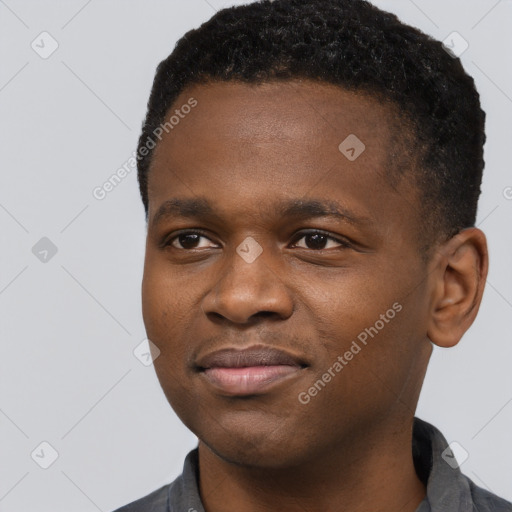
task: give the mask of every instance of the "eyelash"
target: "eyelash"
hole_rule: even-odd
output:
[[[295,245],[298,241],[306,236],[316,234],[323,235],[328,240],[333,241],[340,245],[339,249],[344,249],[352,247],[348,242],[331,236],[327,233],[321,230],[313,230],[297,233],[297,236],[292,240]],[[178,233],[171,238],[165,239],[161,246],[163,248],[170,247],[173,249],[181,251],[186,251],[190,252],[196,250],[202,250],[200,249],[185,249],[174,247],[171,245],[179,236],[189,234],[197,234],[211,241],[209,237],[205,233],[200,230],[185,230]],[[304,247],[300,248],[311,250],[317,252],[333,250],[334,249],[311,249]]]

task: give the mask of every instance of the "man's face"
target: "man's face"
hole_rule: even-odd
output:
[[[167,399],[186,426],[213,451],[226,460],[249,465],[283,467],[322,456],[351,439],[355,442],[366,432],[412,417],[431,348],[426,333],[429,293],[427,271],[418,251],[418,193],[405,179],[393,190],[385,177],[391,145],[390,111],[369,97],[348,92],[331,85],[299,81],[250,85],[231,82],[192,86],[183,92],[173,106],[173,111],[194,97],[198,104],[157,144],[149,177],[149,217],[142,295],[144,321],[148,337],[161,351],[153,365]],[[235,359],[209,359],[211,353],[224,349],[244,349],[257,346],[284,350],[291,360],[237,359],[253,368],[232,368]],[[170,199],[207,203],[211,209],[171,208],[154,223],[158,210]],[[336,204],[342,216],[322,214],[319,210]],[[295,208],[284,211],[294,201]]]

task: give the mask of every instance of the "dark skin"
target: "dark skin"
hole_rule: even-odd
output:
[[[392,135],[392,110],[366,95],[348,92],[329,84],[295,81],[255,85],[230,82],[193,85],[181,93],[174,108],[194,97],[199,104],[156,146],[150,171],[148,232],[142,291],[143,315],[148,337],[162,352],[153,363],[164,393],[181,420],[199,439],[200,493],[206,512],[332,511],[413,512],[425,496],[425,487],[414,471],[411,447],[413,417],[433,345],[454,347],[476,317],[482,296],[488,263],[485,235],[477,228],[468,228],[447,241],[437,242],[428,261],[420,254],[420,193],[408,178],[392,188],[386,178],[387,147]],[[301,357],[308,366],[264,393],[250,396],[229,396],[212,387],[193,366],[198,357],[222,347],[247,347],[256,343],[274,346]],[[298,401],[298,394],[308,390],[366,328],[373,325],[396,302],[403,308],[307,405]],[[283,216],[273,209],[279,202],[290,199],[336,201],[344,210],[345,218],[322,216]],[[207,199],[217,216],[169,216],[152,225],[156,212],[165,201],[172,198]],[[348,161],[337,148],[349,134],[356,134],[367,148],[355,161]],[[264,250],[252,264],[242,259],[235,249],[250,235]],[[192,235],[177,237],[182,230],[190,230]],[[325,236],[311,237],[319,229]]]

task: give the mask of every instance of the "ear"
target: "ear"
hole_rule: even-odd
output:
[[[430,275],[433,280],[432,295],[427,335],[435,345],[446,348],[456,345],[475,319],[481,302],[488,270],[488,255],[486,238],[483,232],[476,228],[467,228],[443,244],[433,258],[433,268]]]

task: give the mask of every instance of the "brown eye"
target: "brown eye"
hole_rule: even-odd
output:
[[[198,246],[199,242],[203,239],[204,240],[210,240],[201,233],[196,231],[186,231],[188,232],[183,232],[169,239],[164,243],[164,248],[169,246],[175,249],[184,250],[191,250],[201,248],[208,247],[208,245],[202,245]]]
[[[195,248],[198,242],[201,237],[202,236],[196,233],[190,233],[188,234],[182,234],[178,236],[174,241],[178,241],[182,248],[186,249],[190,249]]]
[[[303,233],[298,237],[296,238],[294,243],[296,244],[298,240],[304,239],[306,245],[300,248],[305,248],[315,250],[319,250],[330,249],[334,247],[326,247],[329,241],[334,243],[341,247],[345,248],[350,247],[348,243],[330,236],[320,231],[313,231],[311,232]]]

